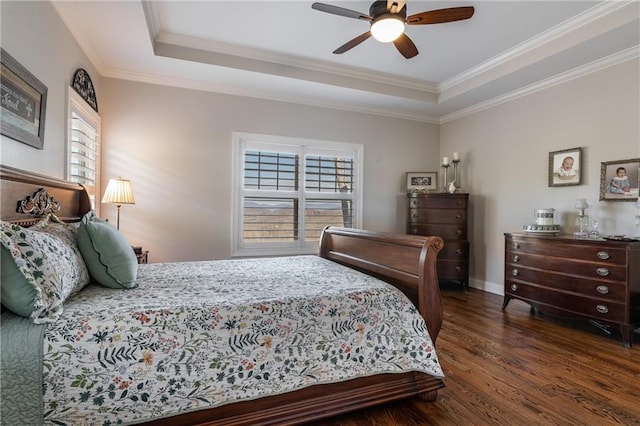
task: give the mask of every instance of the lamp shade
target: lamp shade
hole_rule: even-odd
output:
[[[390,42],[396,39],[404,32],[405,26],[404,20],[396,14],[386,14],[373,21],[371,25],[371,35],[377,40],[381,42]]]
[[[581,210],[583,210],[589,208],[589,206],[585,198],[577,198],[576,201],[575,208]]]
[[[130,180],[119,177],[116,179],[110,179],[102,199],[102,203],[107,203],[119,205],[126,204],[135,204],[135,201]]]

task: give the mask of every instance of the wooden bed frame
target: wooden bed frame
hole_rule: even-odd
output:
[[[348,380],[340,383],[316,385],[296,391],[249,401],[233,403],[215,408],[192,412],[147,423],[155,425],[261,425],[274,424],[283,425],[304,423],[416,395],[429,402],[437,399],[437,389],[444,387],[443,381],[423,373],[413,373],[386,374]],[[320,256],[377,277],[399,288],[413,300],[425,320],[432,339],[435,345],[442,323],[443,311],[436,270],[436,256],[443,246],[442,238],[374,232],[351,229],[328,227],[323,232],[320,245]],[[27,226],[37,222],[39,217],[51,211],[68,222],[79,220],[90,208],[89,198],[83,186],[6,166],[0,166],[1,219]]]

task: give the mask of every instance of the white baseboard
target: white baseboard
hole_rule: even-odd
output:
[[[485,281],[473,279],[469,279],[469,287],[473,288],[488,292],[499,295],[504,295],[504,285],[502,284],[493,283]]]

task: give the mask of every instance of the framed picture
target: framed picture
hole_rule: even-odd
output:
[[[1,116],[1,134],[18,141],[43,150],[46,105],[47,95],[47,88],[34,76],[23,67],[2,48],[0,55]]]
[[[431,191],[437,189],[437,172],[407,172],[407,191]]]
[[[549,176],[548,187],[565,186],[580,185],[582,181],[582,148],[579,147],[565,150],[549,152]]]
[[[600,188],[600,200],[613,201],[638,201],[640,182],[640,158],[626,160],[602,162],[601,165]]]

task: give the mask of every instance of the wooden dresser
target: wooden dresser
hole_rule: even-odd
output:
[[[459,282],[468,289],[469,271],[469,257],[468,222],[467,218],[469,194],[465,193],[450,194],[446,193],[414,193],[407,193],[408,208],[407,229],[407,234],[441,236],[444,241],[444,249],[438,254],[437,265],[438,276],[440,281],[455,281]]]
[[[529,303],[533,308],[563,316],[591,320],[616,328],[621,332],[624,345],[629,348],[632,343],[634,325],[640,324],[640,242],[609,241],[602,239],[576,239],[571,236],[546,236],[522,234],[505,234],[505,265],[504,310],[512,297]]]

